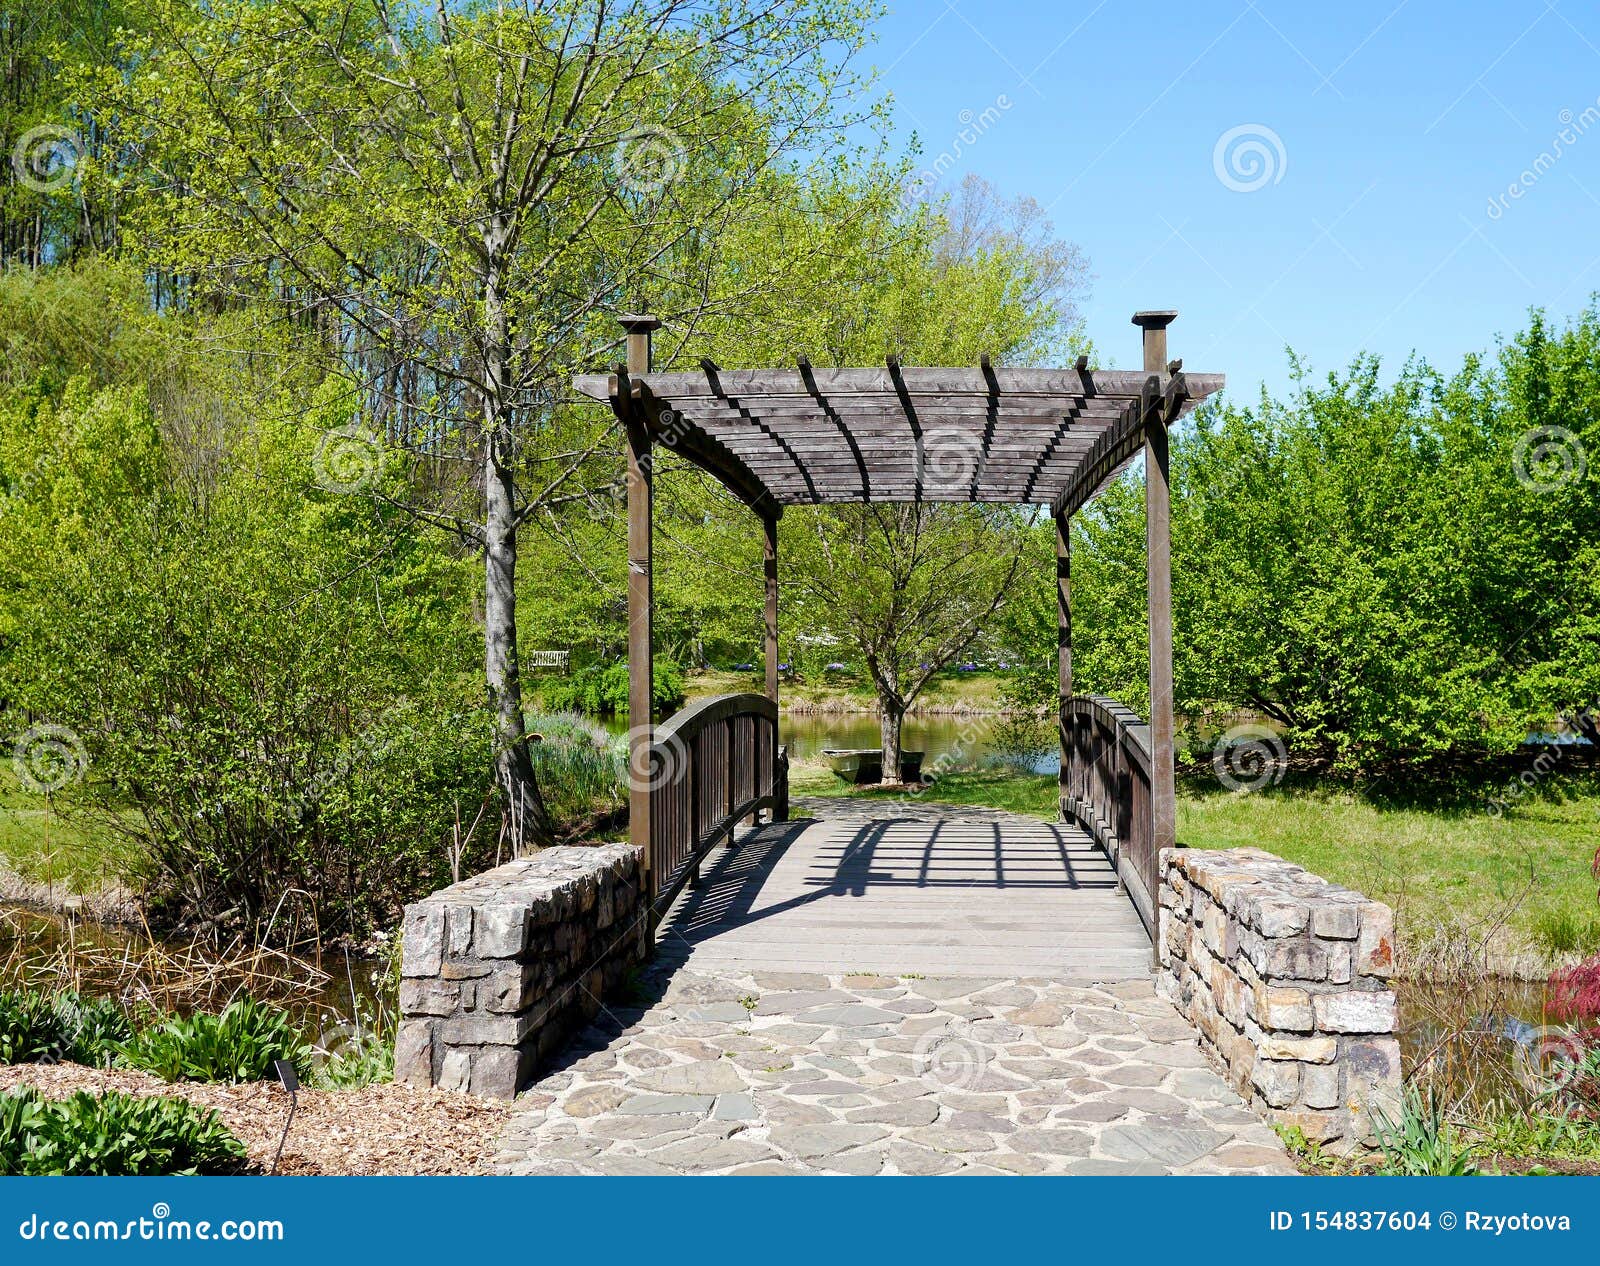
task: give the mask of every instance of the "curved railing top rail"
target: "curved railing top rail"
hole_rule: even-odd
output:
[[[709,725],[725,720],[734,715],[755,714],[776,722],[778,715],[777,704],[767,696],[753,693],[740,693],[703,698],[681,709],[655,728],[654,742],[661,743],[675,737],[685,739]]]
[[[1099,714],[1105,722],[1117,730],[1128,751],[1140,764],[1144,772],[1148,775],[1151,761],[1150,727],[1146,721],[1130,708],[1109,697],[1091,694],[1071,695],[1068,711]]]

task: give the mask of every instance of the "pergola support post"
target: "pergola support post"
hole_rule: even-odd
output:
[[[1156,850],[1174,847],[1176,812],[1170,515],[1171,511],[1169,441],[1165,411],[1160,405],[1168,374],[1167,327],[1177,314],[1169,311],[1139,312],[1132,318],[1143,330],[1143,369],[1150,380],[1143,411],[1147,536],[1152,842]]]
[[[778,582],[778,519],[773,516],[763,516],[765,608],[764,617],[764,649],[765,693],[776,705],[779,701]]]
[[[1055,518],[1058,635],[1058,730],[1060,746],[1060,760],[1058,778],[1058,817],[1065,818],[1065,803],[1073,785],[1071,763],[1074,744],[1069,726],[1069,712],[1073,691],[1071,633],[1070,534],[1070,515],[1058,514]]]
[[[629,783],[629,842],[642,850],[642,880],[649,899],[656,894],[651,831],[650,751],[654,736],[652,691],[653,669],[653,490],[652,447],[648,429],[629,407],[626,422],[627,465],[626,470],[628,558]],[[627,316],[619,318],[627,333],[627,369],[630,376],[651,372],[651,334],[661,323],[649,316]]]

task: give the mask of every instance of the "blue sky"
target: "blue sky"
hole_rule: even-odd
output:
[[[1293,346],[1321,376],[1364,350],[1380,354],[1391,371],[1414,349],[1442,368],[1520,328],[1534,305],[1563,320],[1580,311],[1600,284],[1600,18],[1595,4],[1419,0],[1315,4],[1236,0],[1128,4],[1091,0],[894,0],[873,54],[902,139],[919,136],[925,164],[949,153],[946,186],[975,171],[1010,195],[1029,194],[1048,207],[1058,231],[1086,251],[1096,278],[1085,311],[1090,335],[1111,364],[1136,364],[1139,332],[1128,321],[1136,308],[1177,307],[1170,348],[1190,369],[1227,372],[1233,397],[1252,400],[1260,382],[1279,392],[1289,383],[1285,346]]]

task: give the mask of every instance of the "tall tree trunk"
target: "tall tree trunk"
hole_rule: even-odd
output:
[[[496,779],[505,801],[504,812],[514,853],[551,844],[554,836],[529,755],[523,708],[517,637],[515,579],[517,556],[515,481],[509,431],[511,412],[506,398],[511,351],[498,274],[491,265],[485,285],[485,308],[490,334],[485,352],[484,447],[486,589],[485,594],[485,668],[487,692],[492,716]]]
[[[882,766],[881,779],[882,784],[900,784],[901,735],[904,712],[904,707],[898,699],[880,696],[880,734]]]

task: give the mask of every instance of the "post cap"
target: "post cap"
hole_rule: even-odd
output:
[[[640,314],[619,314],[616,318],[628,333],[648,333],[662,327],[662,321],[656,317],[647,313]]]
[[[1135,313],[1132,318],[1132,323],[1140,326],[1145,329],[1163,329],[1179,316],[1177,310],[1143,310]]]

